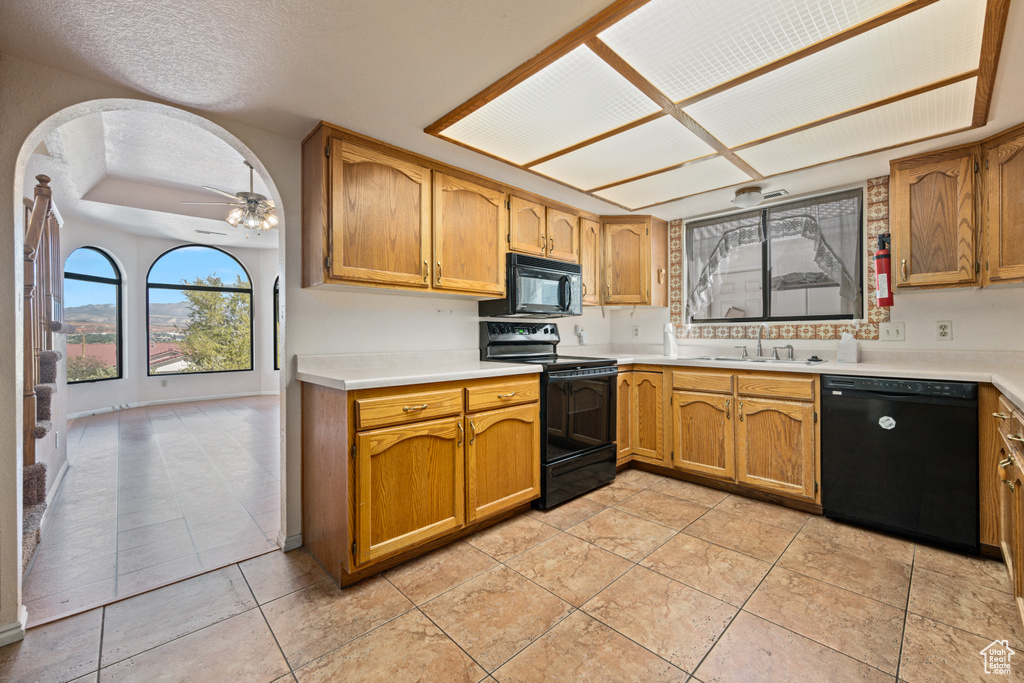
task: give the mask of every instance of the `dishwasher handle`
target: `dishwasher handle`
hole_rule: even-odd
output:
[[[822,398],[825,402],[840,401],[844,399],[861,400],[868,400],[873,399],[895,403],[910,403],[968,407],[977,405],[977,400],[922,394],[887,392],[864,390],[838,389],[822,389]]]

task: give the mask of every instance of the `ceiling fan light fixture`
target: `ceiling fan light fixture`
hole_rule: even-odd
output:
[[[751,208],[763,202],[764,196],[761,188],[757,186],[750,186],[738,189],[732,202],[736,206],[742,208]]]

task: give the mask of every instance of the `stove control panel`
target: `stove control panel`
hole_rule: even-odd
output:
[[[497,322],[481,321],[481,344],[506,343],[540,343],[557,344],[560,340],[557,324],[547,322],[542,323],[528,322]]]

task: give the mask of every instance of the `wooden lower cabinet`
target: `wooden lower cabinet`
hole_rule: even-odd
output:
[[[663,414],[662,373],[639,371],[634,373],[634,393],[633,408],[634,442],[633,453],[636,458],[661,464],[665,458],[662,447],[663,431]]]
[[[426,541],[462,526],[465,520],[463,445],[464,436],[460,417],[364,432],[357,435],[355,500],[357,513],[355,554],[359,563],[367,563]]]
[[[540,428],[538,403],[517,407],[501,409],[470,415],[465,418],[465,432],[467,440],[465,447],[467,522],[473,522],[536,498],[540,493]]]
[[[632,415],[632,409],[634,398],[634,373],[630,371],[624,371],[620,368],[617,386],[617,423],[616,427],[617,463],[622,464],[629,461],[633,452],[634,436],[634,431]]]
[[[813,500],[815,493],[815,436],[813,403],[747,398],[741,397],[737,405],[736,444],[737,481],[764,489]]]
[[[674,391],[672,398],[673,436],[673,466],[700,474],[731,479],[735,478],[734,438],[735,434],[732,424],[734,405],[732,396]]]

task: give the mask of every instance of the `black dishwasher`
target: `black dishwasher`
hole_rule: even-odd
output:
[[[977,385],[973,383],[826,375],[822,376],[821,461],[822,501],[824,516],[968,553],[979,553],[979,505]]]

